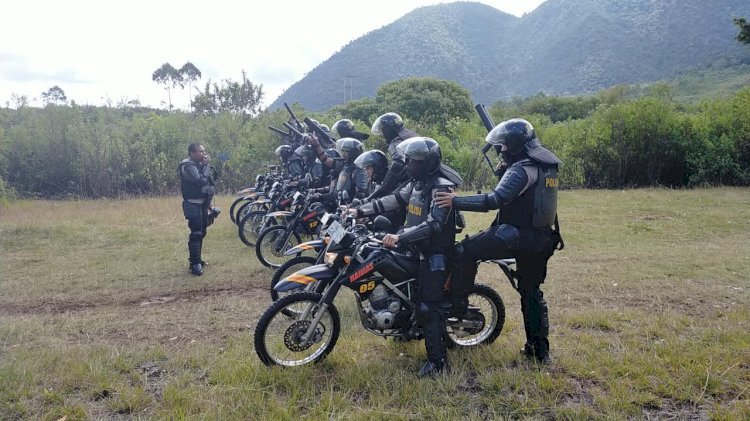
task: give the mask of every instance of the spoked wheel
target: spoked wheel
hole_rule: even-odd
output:
[[[235,220],[238,221],[237,223],[241,222],[244,217],[249,213],[253,211],[267,210],[267,206],[262,203],[257,203],[253,200],[246,200],[244,203],[238,204],[237,210],[235,216]]]
[[[283,238],[288,226],[283,225],[272,226],[261,232],[255,245],[256,251],[256,255],[261,263],[266,267],[277,268],[289,259],[300,256],[301,252],[295,255],[285,256],[285,252],[301,243],[301,239],[296,232],[292,232],[284,242]]]
[[[238,225],[238,233],[241,240],[244,244],[251,247],[255,246],[257,240],[260,232],[266,227],[277,224],[275,218],[266,218],[266,210],[257,210],[246,213]]]
[[[234,199],[229,209],[229,213],[230,219],[233,223],[237,224],[238,222],[235,215],[235,210],[238,204],[244,200],[244,197],[239,197],[235,199]]]
[[[318,305],[322,295],[303,291],[302,293],[292,294],[281,298],[265,311],[257,324],[254,336],[254,343],[257,355],[265,365],[298,366],[321,361],[333,350],[340,332],[340,317],[336,307],[332,304],[325,308]],[[304,337],[312,324],[319,316],[319,320],[308,339]],[[286,311],[297,316],[293,317],[285,316]]]
[[[482,284],[475,284],[468,298],[469,302],[468,311],[460,321],[455,318],[448,318],[446,322],[446,345],[450,347],[456,346],[469,347],[493,343],[501,333],[505,320],[505,309],[502,299],[494,289]]]

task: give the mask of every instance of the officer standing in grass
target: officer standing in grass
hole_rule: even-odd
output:
[[[189,156],[180,163],[179,168],[181,191],[183,198],[182,206],[184,215],[187,220],[190,231],[188,242],[189,260],[189,267],[192,274],[199,276],[203,274],[203,266],[205,262],[201,259],[202,243],[207,232],[207,228],[213,220],[219,211],[212,207],[212,201],[215,191],[212,169],[210,165],[210,159],[203,145],[198,143],[191,143],[188,148]]]
[[[435,203],[441,207],[467,211],[483,212],[498,209],[497,217],[490,227],[463,240],[457,248],[457,267],[453,274],[451,285],[452,298],[452,311],[457,318],[467,309],[468,302],[466,298],[477,272],[478,261],[514,257],[517,263],[518,285],[526,335],[526,342],[521,352],[528,358],[543,363],[549,363],[548,320],[548,308],[540,287],[547,275],[547,262],[556,249],[562,249],[563,245],[557,221],[558,166],[562,163],[552,152],[542,146],[531,124],[524,119],[510,119],[499,124],[486,136],[486,142],[492,144],[507,166],[497,186],[490,193],[461,197],[452,192],[436,192]]]

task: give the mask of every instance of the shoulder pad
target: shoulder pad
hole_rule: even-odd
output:
[[[180,165],[191,163],[193,163],[193,161],[192,161],[188,158],[184,159],[180,162]]]
[[[448,179],[443,177],[437,177],[433,182],[433,186],[436,187],[455,187],[456,185],[455,183]]]

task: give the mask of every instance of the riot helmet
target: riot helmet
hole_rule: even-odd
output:
[[[405,157],[407,167],[407,171],[410,177],[416,179],[422,179],[437,172],[440,167],[442,156],[439,145],[435,140],[431,138],[418,136],[406,140],[398,144],[397,149],[401,155]]]
[[[354,161],[359,155],[363,153],[364,149],[363,143],[354,138],[349,137],[345,137],[336,141],[336,149],[341,156],[345,161],[350,163]]]
[[[330,133],[330,127],[325,124],[319,124],[320,129],[327,133]]]
[[[504,144],[509,155],[517,155],[524,151],[526,144],[537,138],[533,126],[527,120],[516,118],[502,122],[492,129],[486,137],[485,141],[495,147],[499,153]]]
[[[388,112],[378,117],[371,128],[371,133],[375,135],[382,135],[388,143],[398,136],[399,131],[404,127],[403,119],[397,114],[393,112]]]
[[[331,128],[330,131],[336,138],[340,139],[350,137],[359,140],[366,140],[369,136],[369,135],[356,131],[354,124],[351,120],[347,119],[342,119],[335,122]]]
[[[314,156],[313,152],[310,147],[311,146],[306,145],[302,145],[297,148],[294,153],[297,156],[301,159],[306,163],[310,163],[314,161]]]
[[[353,163],[362,169],[366,169],[366,167],[373,167],[373,172],[371,179],[376,182],[380,182],[384,179],[388,169],[388,160],[385,154],[379,150],[372,150],[362,153]]]
[[[293,148],[289,145],[281,145],[275,150],[275,154],[281,158],[283,162],[286,162],[293,154]]]

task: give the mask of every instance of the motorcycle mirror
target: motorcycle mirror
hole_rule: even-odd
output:
[[[382,215],[377,215],[373,221],[373,228],[374,230],[379,232],[384,231],[386,231],[392,228],[392,224],[390,220],[386,217]]]

